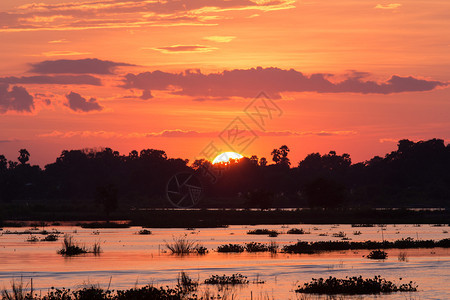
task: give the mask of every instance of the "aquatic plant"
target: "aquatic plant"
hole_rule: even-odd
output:
[[[249,282],[246,277],[239,273],[237,273],[230,276],[224,275],[221,276],[217,275],[213,275],[209,278],[204,281],[205,284],[224,285],[248,284]]]
[[[139,231],[138,234],[143,235],[149,235],[153,233],[151,231],[146,229],[143,229]]]
[[[436,248],[434,247],[450,248],[450,239],[445,239],[437,241],[429,240],[415,240],[411,238],[402,239],[391,242],[387,241],[378,242],[378,241],[353,242],[345,241],[327,241],[309,242],[299,241],[295,244],[291,245],[286,245],[282,248],[282,252],[289,253],[312,253],[322,251],[347,250],[371,249],[391,249],[396,248],[400,249],[415,248]]]
[[[407,262],[408,260],[407,253],[405,252],[400,252],[398,255],[398,261],[400,261]]]
[[[190,278],[188,274],[183,271],[181,271],[178,276],[177,281],[178,282],[177,287],[185,294],[197,290],[198,284],[198,282]]]
[[[387,252],[386,252],[382,250],[372,250],[367,256],[368,259],[386,259],[388,255]]]
[[[269,251],[269,247],[266,245],[261,243],[255,242],[245,243],[245,250],[248,252],[265,252]]]
[[[29,239],[28,237],[26,241],[29,242],[38,242],[39,240],[36,236],[32,235],[30,235]]]
[[[306,232],[302,229],[294,228],[292,228],[288,230],[287,233],[288,234],[306,234]]]
[[[374,278],[362,278],[362,276],[356,277],[345,277],[345,279],[339,279],[331,276],[326,279],[320,278],[318,279],[312,278],[312,281],[301,286],[299,285],[295,292],[300,293],[329,294],[327,295],[336,294],[374,294],[398,292],[410,292],[417,291],[417,286],[411,281],[408,283],[398,285],[379,276],[375,276]]]
[[[225,253],[230,252],[235,252],[239,253],[244,251],[244,247],[242,245],[236,244],[231,244],[231,243],[229,244],[219,245],[217,249],[217,252],[221,252]]]
[[[92,250],[92,254],[93,253],[97,255],[101,253],[102,252],[101,247],[100,241],[96,241],[93,246]]]
[[[278,236],[279,233],[278,232],[274,230],[264,229],[257,229],[253,230],[250,230],[246,233],[248,234],[259,235],[268,235],[274,237]]]
[[[88,252],[84,246],[79,246],[75,241],[71,235],[65,233],[64,238],[62,245],[62,249],[58,250],[58,254],[69,256],[77,255],[86,253]]]
[[[343,238],[347,236],[346,235],[343,231],[341,231],[337,233],[333,233],[332,236],[335,237]]]
[[[46,236],[42,239],[40,240],[43,241],[57,241],[59,237],[57,234],[50,234]]]
[[[20,281],[17,282],[14,278],[11,282],[11,289],[9,290],[5,288],[1,290],[2,299],[7,300],[19,300],[32,299],[33,297],[33,288],[32,279],[31,282],[30,292],[27,292],[23,282],[23,278],[21,276]]]
[[[188,239],[186,236],[181,236],[179,237],[173,237],[173,242],[169,243],[167,241],[165,245],[167,249],[168,249],[173,253],[171,254],[176,254],[180,255],[194,253],[201,254],[205,254],[207,251],[207,249],[193,240]]]

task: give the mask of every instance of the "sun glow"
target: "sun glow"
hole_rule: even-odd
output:
[[[231,159],[236,160],[243,158],[244,157],[240,154],[235,152],[224,152],[219,155],[213,160],[213,164],[222,163],[229,163],[229,162]]]

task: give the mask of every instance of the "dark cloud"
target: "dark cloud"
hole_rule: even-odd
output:
[[[14,86],[9,90],[9,84],[4,83],[0,83],[0,114],[4,114],[8,111],[25,112],[32,112],[34,109],[34,99],[27,91],[24,87]]]
[[[68,101],[67,105],[71,110],[79,112],[84,112],[99,111],[103,110],[103,107],[99,105],[96,99],[91,97],[88,101],[85,97],[84,99],[80,94],[72,92],[71,92],[70,93],[66,95],[66,97]]]
[[[448,86],[446,82],[424,80],[411,77],[402,77],[395,75],[385,82],[378,82],[363,79],[369,74],[362,72],[353,72],[349,74],[340,82],[334,82],[330,80],[333,75],[317,73],[307,76],[293,69],[287,70],[276,68],[263,68],[259,67],[248,69],[236,69],[219,73],[204,74],[197,70],[187,70],[181,73],[170,73],[159,71],[148,72],[137,74],[127,74],[124,79],[124,83],[122,87],[131,89],[133,88],[145,90],[171,90],[173,94],[192,96],[198,99],[220,99],[236,97],[252,98],[263,90],[275,99],[281,98],[281,93],[286,92],[349,93],[376,94],[387,94],[405,92],[430,91],[440,86]]]
[[[78,60],[56,60],[50,61],[50,60],[39,62],[40,63],[31,64],[32,68],[31,68],[30,72],[42,74],[110,74],[114,74],[115,69],[120,66],[134,66],[130,64],[102,60],[96,59],[80,59]]]
[[[150,90],[144,90],[141,96],[140,95],[140,99],[146,100],[154,98],[153,97],[153,96]]]
[[[11,77],[0,77],[0,82],[12,84],[52,84],[65,85],[69,84],[78,85],[88,85],[101,86],[102,84],[100,79],[90,75],[63,75],[51,76],[43,75],[41,76],[33,76]]]

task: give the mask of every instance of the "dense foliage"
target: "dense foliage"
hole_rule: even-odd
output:
[[[24,203],[45,206],[52,202],[66,212],[69,208],[100,207],[107,217],[116,210],[144,207],[170,207],[170,203],[165,199],[165,190],[168,180],[175,174],[182,171],[195,172],[199,175],[206,191],[206,197],[199,205],[203,207],[256,207],[260,208],[281,207],[450,207],[450,147],[438,138],[427,141],[414,142],[407,140],[399,141],[397,150],[382,157],[375,157],[365,162],[353,164],[349,154],[339,155],[333,151],[323,155],[316,153],[310,154],[295,167],[288,158],[289,148],[284,145],[271,153],[274,164],[267,164],[267,159],[254,156],[236,161],[226,166],[213,166],[207,160],[197,160],[189,166],[188,160],[168,158],[164,151],[152,149],[131,152],[126,156],[109,148],[80,150],[64,150],[54,163],[46,165],[44,169],[29,164],[30,153],[25,149],[21,149],[16,162],[0,156],[0,203],[13,204]],[[206,174],[205,170],[214,171],[219,175],[213,180]]]

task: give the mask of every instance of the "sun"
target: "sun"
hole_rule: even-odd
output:
[[[242,158],[244,157],[240,154],[235,152],[224,152],[219,155],[213,160],[213,164],[222,163],[229,163],[230,159],[237,160]]]

